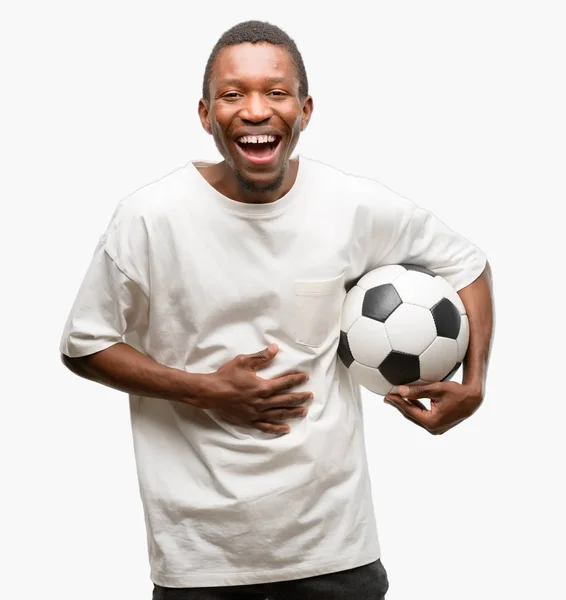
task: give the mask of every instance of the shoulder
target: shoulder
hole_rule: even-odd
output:
[[[358,204],[370,211],[385,212],[389,211],[398,212],[410,211],[414,204],[411,200],[403,196],[381,182],[371,177],[347,172],[343,169],[333,165],[301,155],[307,167],[311,184],[324,189],[330,194],[340,198],[340,201]]]
[[[119,216],[123,218],[136,218],[149,217],[166,209],[168,204],[185,196],[186,194],[188,182],[187,171],[190,165],[186,164],[155,180],[148,183],[137,189],[121,200],[116,207],[115,216]]]
[[[117,236],[120,232],[127,233],[143,227],[160,216],[168,213],[171,207],[186,198],[189,183],[188,170],[190,163],[179,167],[156,180],[150,181],[121,199],[116,205],[103,238],[113,234]]]
[[[183,197],[183,189],[186,196],[186,165],[180,167],[156,180],[150,182],[135,190],[117,203],[106,228],[99,241],[110,255],[115,258],[124,253],[125,249],[132,247],[142,247],[147,245],[148,237],[148,231],[152,224],[159,216],[168,212],[168,206]]]

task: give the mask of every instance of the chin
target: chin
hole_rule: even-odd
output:
[[[284,174],[282,173],[277,176],[277,178],[270,181],[254,181],[243,176],[236,170],[236,176],[242,188],[250,192],[260,192],[258,193],[274,192],[280,188],[283,183]]]
[[[243,175],[237,170],[235,170],[235,174],[242,188],[248,191],[252,192],[265,193],[275,191],[279,189],[283,183],[285,172],[281,170],[276,177],[266,181],[260,181],[251,179]]]

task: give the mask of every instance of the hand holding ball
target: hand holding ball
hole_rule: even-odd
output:
[[[363,275],[354,287],[349,290],[342,309],[341,322],[341,335],[338,351],[339,357],[350,372],[353,379],[368,390],[383,396],[397,392],[398,386],[436,382],[452,378],[459,369],[467,350],[469,339],[469,326],[465,308],[455,289],[447,280],[425,268],[416,265],[402,264],[379,267]]]

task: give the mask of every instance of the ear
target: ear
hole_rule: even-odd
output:
[[[314,109],[314,102],[312,96],[307,96],[303,101],[302,117],[301,122],[301,131],[304,131],[308,125]]]
[[[201,123],[203,127],[207,133],[212,135],[211,127],[210,122],[209,107],[209,103],[205,100],[201,98],[199,102],[198,108],[198,112]]]

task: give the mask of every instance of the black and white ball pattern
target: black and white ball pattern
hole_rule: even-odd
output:
[[[444,278],[418,265],[399,264],[382,266],[367,273],[348,291],[342,310],[341,321],[341,335],[338,350],[339,357],[350,372],[353,379],[365,388],[380,395],[396,392],[399,385],[436,382],[452,378],[459,369],[466,353],[469,341],[469,324],[464,305],[453,286]]]

